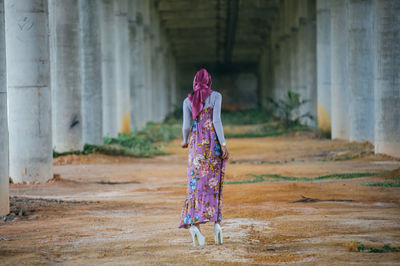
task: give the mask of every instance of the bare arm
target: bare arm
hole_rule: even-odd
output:
[[[182,128],[183,140],[183,144],[187,144],[190,131],[191,113],[188,102],[188,99],[186,98],[183,103],[183,123]]]
[[[219,92],[218,94],[217,92],[213,109],[213,124],[219,141],[221,145],[225,145],[226,144],[225,141],[223,128],[221,118],[221,110],[222,100],[222,96]]]

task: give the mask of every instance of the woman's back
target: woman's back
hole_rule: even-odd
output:
[[[221,113],[222,95],[216,91],[212,91],[212,93],[206,98],[205,103],[202,109],[203,110],[209,107],[213,108],[213,124],[216,131],[217,136],[221,144],[225,145],[225,140],[224,135],[223,128],[221,120]],[[189,131],[190,131],[190,123],[192,115],[192,104],[187,96],[183,103],[183,124],[182,129],[185,143],[187,143]]]

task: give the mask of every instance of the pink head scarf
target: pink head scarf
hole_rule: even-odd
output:
[[[211,76],[207,71],[207,70],[203,68],[198,71],[195,76],[193,82],[193,92],[188,94],[189,99],[192,104],[192,116],[193,120],[195,120],[197,116],[201,111],[203,108],[205,103],[205,99],[210,95],[212,91],[211,89],[212,81]]]

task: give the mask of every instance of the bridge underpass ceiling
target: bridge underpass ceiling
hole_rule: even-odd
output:
[[[179,63],[230,65],[244,63],[257,63],[261,55],[262,50],[269,32],[270,24],[277,14],[279,0],[166,0],[159,0],[156,4],[161,20],[161,25],[166,31],[167,37],[171,45],[173,53]]]

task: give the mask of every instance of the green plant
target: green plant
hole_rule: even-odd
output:
[[[316,119],[308,112],[300,115],[300,107],[310,101],[308,100],[301,100],[299,94],[295,92],[289,90],[286,98],[282,99],[275,100],[269,97],[268,100],[272,106],[273,109],[278,115],[283,120],[285,128],[288,128],[295,125],[300,125],[302,118],[308,118],[312,120]]]
[[[375,247],[367,246],[357,241],[355,241],[355,245],[357,246],[357,250],[350,250],[352,251],[356,251],[360,252],[365,251],[372,253],[379,253],[396,252],[400,252],[400,246],[391,247],[390,245],[386,244],[380,247]],[[354,242],[353,240],[352,242]]]
[[[386,173],[389,171],[380,171],[378,172],[366,172],[344,173],[335,173],[327,175],[320,176],[314,177],[300,177],[284,176],[277,174],[264,174],[260,175],[250,174],[246,175],[254,178],[249,180],[235,181],[227,181],[224,183],[231,184],[254,183],[270,181],[313,181],[317,180],[336,179],[349,179],[361,177],[373,176]]]

